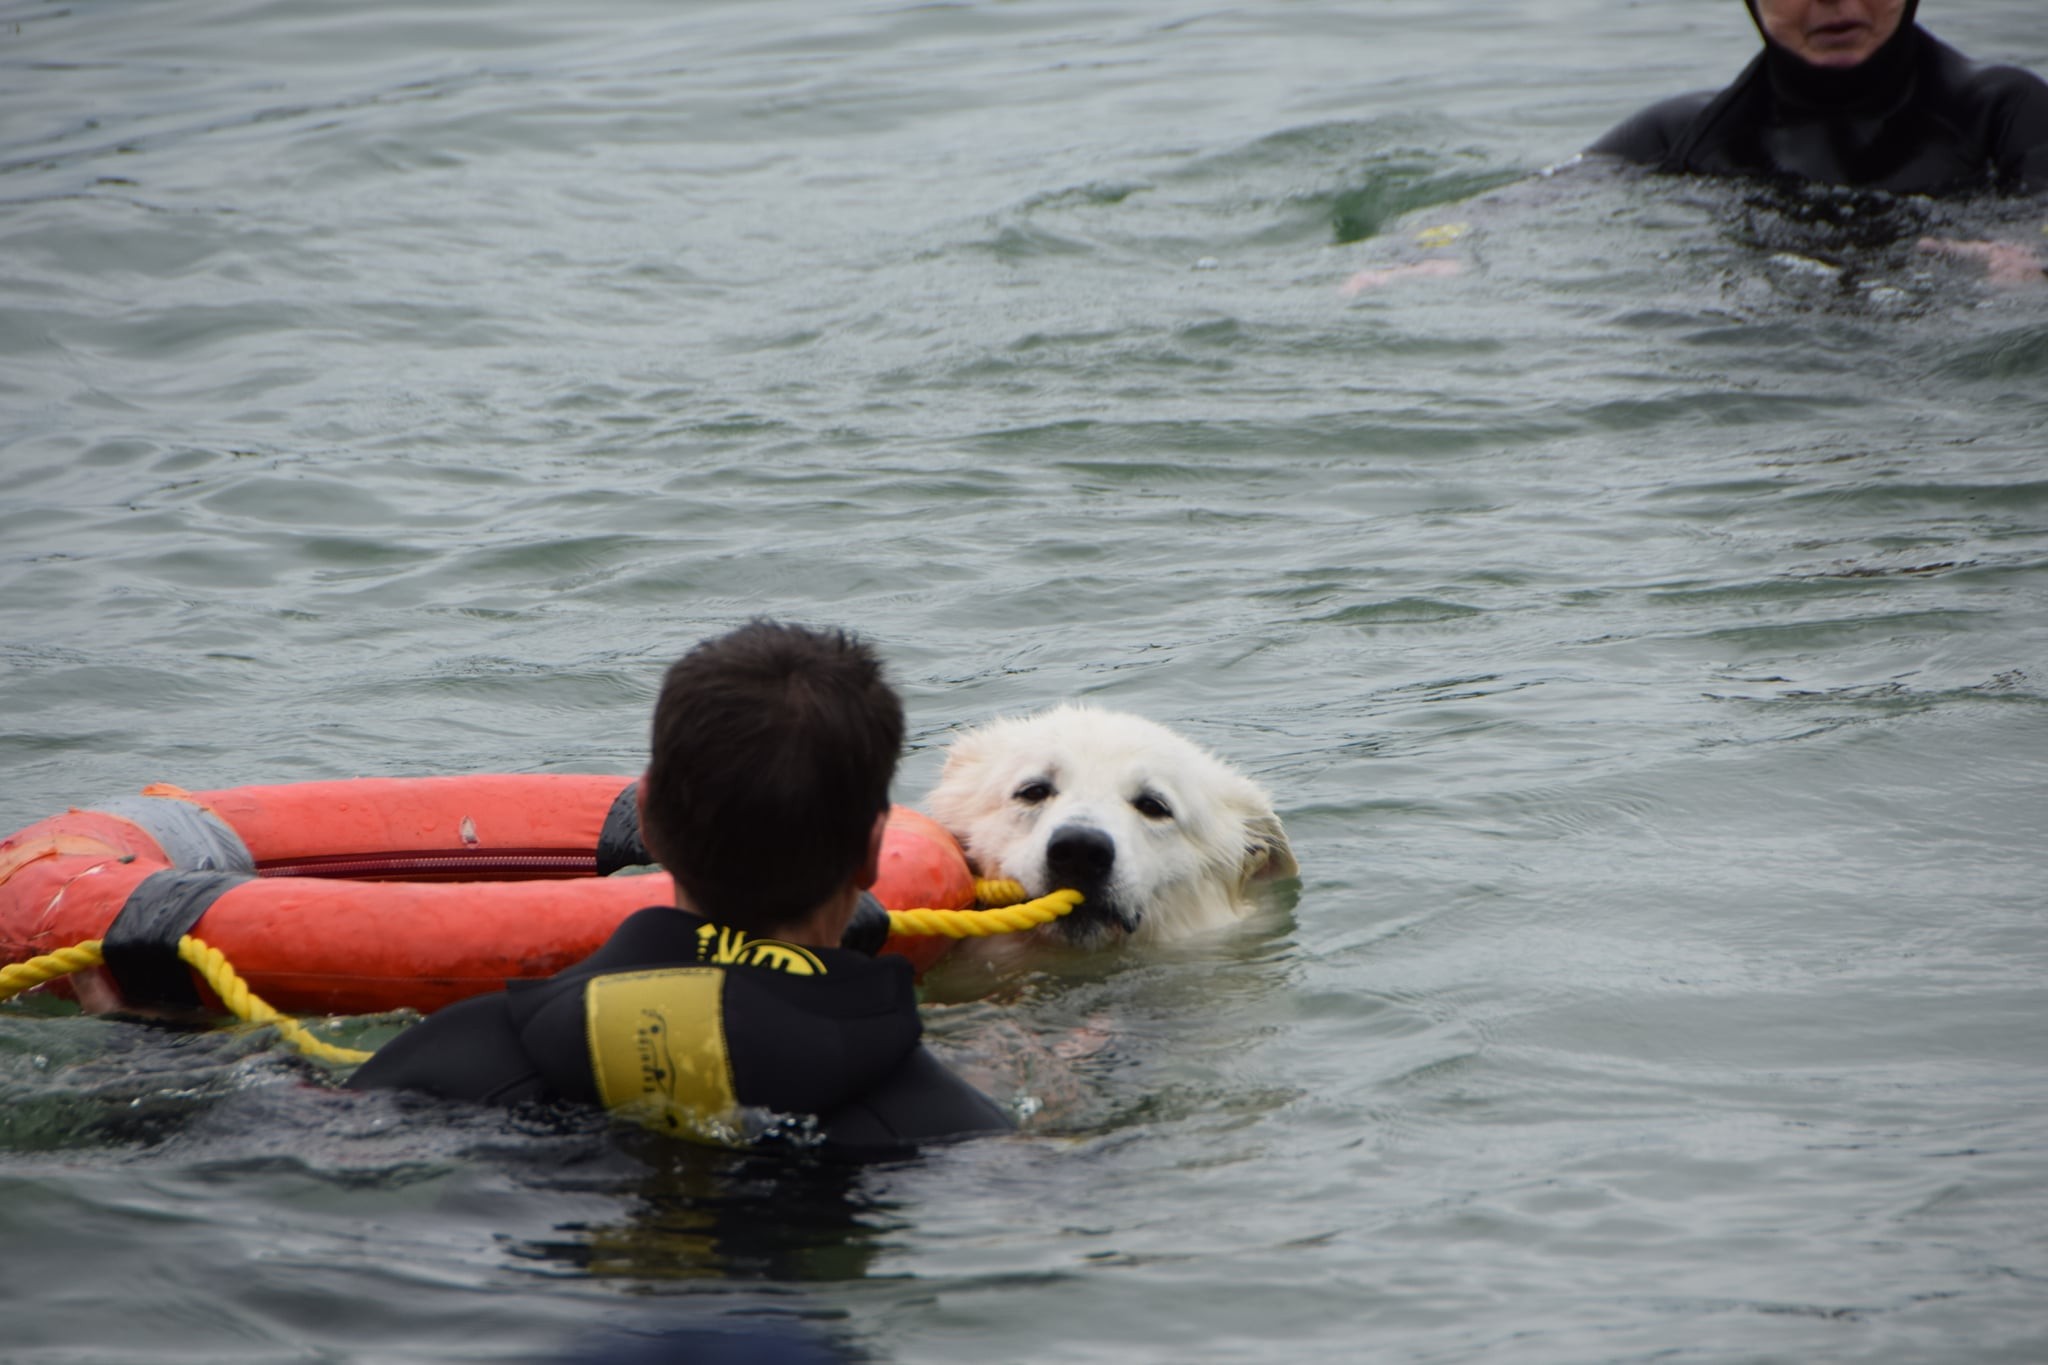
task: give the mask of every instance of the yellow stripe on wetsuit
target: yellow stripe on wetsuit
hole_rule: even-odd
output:
[[[587,1033],[599,1097],[606,1107],[655,1128],[686,1136],[721,1140],[736,1103],[723,1023],[722,997],[725,972],[716,966],[608,974],[592,978],[585,991]]]
[[[741,1139],[732,1122],[738,1104],[724,1028],[723,995],[726,973],[721,965],[604,974],[592,978],[585,988],[586,1030],[598,1095],[605,1107],[654,1128],[687,1137],[732,1145]],[[826,964],[807,948],[770,939],[750,939],[739,931],[706,924],[699,932],[699,960],[722,964],[739,963],[767,967],[798,975],[824,975]]]

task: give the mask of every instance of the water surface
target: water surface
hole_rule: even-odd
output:
[[[2032,1361],[2048,1356],[2041,834],[2048,808],[2048,295],[1999,291],[1912,248],[1923,231],[2040,237],[2039,206],[1882,204],[1544,170],[1651,97],[1728,78],[1755,42],[1733,3],[1265,6],[1067,5],[187,3],[141,10],[93,1],[0,14],[0,828],[162,779],[190,788],[423,771],[634,771],[659,670],[692,641],[759,612],[854,625],[886,650],[912,711],[903,796],[928,787],[953,727],[1074,696],[1140,711],[1209,743],[1273,788],[1305,871],[1297,893],[1235,937],[934,996],[935,1041],[1037,1112],[1028,1135],[847,1176],[671,1148],[571,1115],[509,1117],[342,1093],[264,1034],[173,1034],[32,1002],[0,1009],[0,1233],[13,1360],[418,1361],[547,1358],[622,1332],[789,1328],[857,1360]],[[2048,69],[2033,0],[1991,0],[1929,22],[1964,50]],[[1463,271],[1345,297],[1353,271],[1437,256]],[[1080,1033],[1110,1041],[1078,1062],[1051,1052]]]

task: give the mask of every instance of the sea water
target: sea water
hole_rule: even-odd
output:
[[[1161,3],[313,4],[298,0],[73,1],[0,13],[0,829],[161,780],[192,788],[423,772],[634,772],[660,670],[688,644],[758,613],[853,626],[881,646],[908,700],[913,736],[898,794],[923,792],[957,726],[1074,697],[1145,713],[1218,750],[1273,789],[1303,875],[1240,934],[933,991],[932,1042],[1032,1116],[1025,1134],[853,1173],[746,1161],[613,1131],[584,1115],[508,1115],[343,1091],[264,1032],[169,1032],[33,1000],[0,1007],[0,1289],[7,1361],[462,1361],[707,1353],[777,1331],[838,1359],[884,1361],[2037,1361],[2048,1357],[2048,956],[2043,890],[2048,744],[2048,290],[2001,290],[1915,247],[1922,235],[2047,241],[2041,206],[1904,203],[1550,169],[1650,98],[1728,80],[1756,43],[1734,2],[1192,6]],[[1984,0],[1924,16],[1964,50],[2048,70],[2036,0]],[[1429,270],[1347,295],[1355,272],[1429,262]],[[342,1025],[371,1042],[402,1020]]]

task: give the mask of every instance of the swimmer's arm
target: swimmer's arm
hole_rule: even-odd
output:
[[[1999,187],[2004,193],[2032,197],[2036,203],[2048,195],[2048,83],[2018,67],[1998,66],[1982,70],[1975,79],[1994,109],[1992,158]],[[1930,237],[1918,242],[1920,251],[1982,264],[1987,282],[2006,288],[2041,283],[2048,274],[2048,223],[2041,224],[2042,236],[2030,244],[2021,241]]]
[[[1441,256],[1417,261],[1364,269],[1353,274],[1340,287],[1340,293],[1348,298],[1410,278],[1436,278],[1459,275],[1464,271],[1463,263],[1455,257]]]
[[[2026,243],[1990,240],[1968,240],[1929,237],[1920,239],[1917,245],[1921,252],[1981,263],[1987,281],[1995,285],[2010,287],[2048,282],[2048,252]]]

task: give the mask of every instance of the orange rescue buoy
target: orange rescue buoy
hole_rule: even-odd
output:
[[[0,842],[0,955],[10,962],[103,938],[108,965],[71,978],[77,999],[91,1010],[209,1006],[218,1002],[161,948],[189,931],[223,953],[258,996],[289,1013],[368,1013],[407,1007],[426,1012],[519,978],[547,976],[589,955],[634,909],[674,901],[667,874],[613,877],[608,873],[650,860],[639,839],[632,781],[613,775],[483,775],[314,782],[191,792],[163,784],[41,821]],[[964,909],[974,904],[974,881],[958,845],[935,821],[900,805],[891,811],[876,894],[886,907]],[[952,942],[892,935],[883,950],[910,957],[922,973]]]

